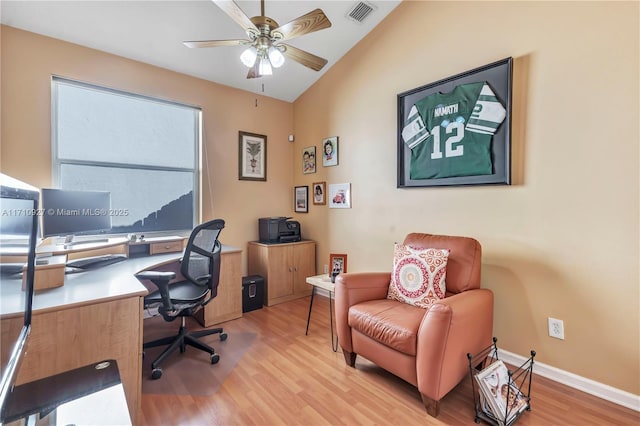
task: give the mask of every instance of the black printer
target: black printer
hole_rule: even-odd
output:
[[[267,218],[259,218],[259,241],[262,243],[284,243],[301,241],[301,230],[299,222],[288,220],[292,217],[271,217]]]

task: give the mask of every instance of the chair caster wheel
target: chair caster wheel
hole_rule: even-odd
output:
[[[212,354],[210,358],[211,360],[211,364],[217,364],[219,362],[220,358],[219,354]]]
[[[152,374],[151,376],[153,380],[157,380],[157,379],[161,378],[162,374],[162,369],[160,368],[155,368],[152,370]]]
[[[226,333],[221,333],[220,336],[220,341],[224,341],[228,338],[228,334]]]

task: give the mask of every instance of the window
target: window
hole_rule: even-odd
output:
[[[112,233],[145,233],[149,232],[191,230],[199,220],[199,159],[201,112],[198,108],[53,77],[52,84],[52,125],[53,181],[56,188],[74,190],[110,191],[111,197],[111,211]]]

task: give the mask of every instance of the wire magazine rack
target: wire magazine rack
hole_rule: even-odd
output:
[[[507,405],[504,413],[503,420],[499,418],[492,411],[488,409],[486,402],[482,402],[480,386],[476,381],[476,376],[494,363],[499,360],[498,356],[497,337],[492,338],[493,343],[475,355],[468,353],[469,367],[474,403],[475,415],[474,422],[479,423],[483,421],[489,424],[499,426],[509,426],[515,423],[524,412],[531,410],[530,399],[531,384],[534,359],[536,352],[531,349],[530,356],[524,363],[514,370],[507,368],[508,378],[508,382],[515,387],[507,386],[506,401],[509,401],[511,397],[518,393],[526,402],[526,406],[514,412],[514,408]]]

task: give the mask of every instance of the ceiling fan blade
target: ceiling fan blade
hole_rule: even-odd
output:
[[[250,29],[254,30],[259,33],[259,31],[255,25],[250,19],[234,1],[230,0],[211,0],[228,15],[239,25],[245,30]]]
[[[271,31],[271,34],[281,40],[287,40],[317,31],[331,27],[332,24],[321,9],[315,9],[315,10],[297,18]]]
[[[287,44],[279,44],[279,46],[283,46],[286,49],[282,52],[284,56],[302,64],[316,71],[320,70],[325,66],[328,61],[325,59],[317,56],[310,53]]]
[[[209,47],[228,46],[232,46],[243,45],[251,43],[250,40],[236,39],[232,40],[214,40],[192,41],[184,41],[183,43],[186,47],[193,48],[204,48]]]

